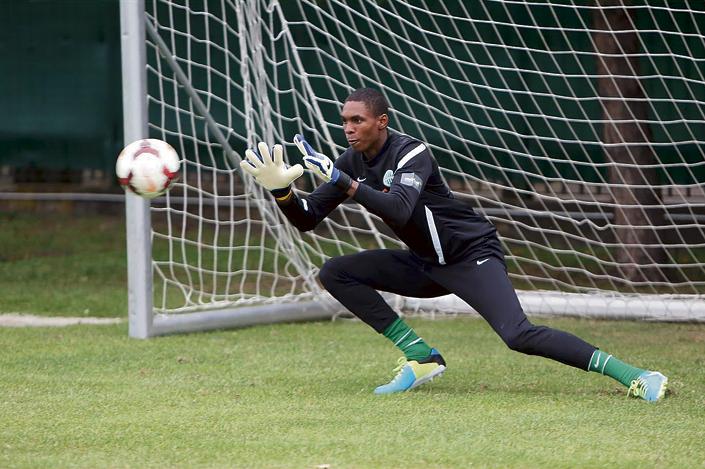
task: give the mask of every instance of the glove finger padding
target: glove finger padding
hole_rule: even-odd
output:
[[[259,171],[254,167],[247,161],[246,160],[242,160],[241,159],[240,164],[241,169],[249,174],[254,177],[256,177]]]
[[[248,161],[243,160],[241,163],[249,164],[253,168],[258,168],[256,169],[263,168],[264,164],[260,156],[255,153],[252,149],[246,149],[245,155]],[[256,174],[251,172],[249,173],[254,175]]]
[[[272,149],[274,166],[278,166],[282,167],[284,166],[283,157],[283,149],[282,145],[278,144],[275,144]]]
[[[263,161],[264,165],[271,165],[274,163],[273,162],[268,145],[264,142],[259,142],[258,145],[258,149]]]
[[[302,155],[307,156],[315,156],[317,153],[305,139],[301,134],[296,134],[294,137],[294,143],[302,154]]]

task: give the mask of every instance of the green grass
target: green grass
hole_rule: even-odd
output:
[[[389,380],[397,357],[394,347],[362,323],[347,321],[270,326],[159,338],[143,342],[127,338],[127,324],[57,328],[0,329],[0,468],[139,468],[314,467],[327,464],[332,468],[432,467],[437,468],[499,467],[506,468],[705,468],[705,325],[554,319],[542,322],[574,333],[626,361],[663,372],[670,377],[672,391],[663,402],[652,404],[625,397],[625,388],[608,378],[582,372],[546,360],[510,352],[482,320],[463,318],[431,321],[412,319],[417,331],[443,352],[450,369],[441,379],[410,393],[394,396],[373,396],[372,388]],[[0,313],[18,312],[58,316],[126,317],[126,272],[124,222],[121,216],[0,213]],[[256,262],[279,262],[265,251]],[[156,256],[165,256],[166,243],[160,243]]]
[[[550,319],[549,325],[569,330],[631,362],[664,371],[671,379],[673,392],[664,401],[654,404],[625,397],[625,389],[611,379],[509,351],[482,320],[464,318],[449,320],[411,320],[413,326],[443,352],[449,363],[448,373],[426,386],[399,396],[374,396],[371,389],[389,379],[397,354],[392,346],[362,323],[345,321],[256,327],[238,330],[165,337],[147,341],[127,339],[126,326],[76,326],[63,329],[7,329],[0,331],[0,442],[0,468],[137,468],[314,467],[325,463],[335,468],[431,467],[438,468],[496,467],[509,468],[693,468],[705,465],[705,357],[705,326]]]
[[[14,312],[61,316],[88,316],[111,317],[126,316],[127,304],[126,278],[125,230],[123,217],[118,216],[71,216],[67,214],[0,213],[0,313]]]

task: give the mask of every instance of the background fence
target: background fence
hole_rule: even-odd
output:
[[[0,97],[0,165],[0,191],[35,182],[84,183],[117,189],[112,176],[114,158],[122,144],[118,1],[61,0],[5,2],[0,17],[0,48],[5,66]],[[535,156],[550,154],[554,159],[568,153],[585,156],[598,163],[605,158],[593,122],[599,120],[603,111],[597,99],[577,107],[570,100],[556,101],[553,96],[571,90],[584,90],[586,98],[598,88],[594,43],[589,30],[594,21],[588,8],[546,8],[546,14],[527,15],[524,4],[492,2],[474,10],[475,22],[460,32],[466,44],[450,43],[439,50],[454,59],[446,64],[450,80],[461,75],[475,85],[461,97],[476,104],[470,109],[456,110],[460,114],[470,113],[474,125],[461,129],[468,140],[488,143],[471,149],[476,162],[499,161],[509,169],[520,164],[510,153],[494,154],[487,148],[507,146],[506,138],[491,128],[503,119],[520,134],[533,137],[516,138],[509,148],[526,148]],[[644,94],[655,100],[648,115],[658,114],[658,120],[649,124],[657,160],[663,164],[657,180],[685,184],[703,183],[705,168],[694,174],[671,162],[699,160],[703,154],[691,136],[705,133],[702,104],[705,100],[702,62],[691,58],[705,58],[704,24],[697,24],[704,16],[664,9],[635,9],[635,23],[641,32],[638,42],[648,48],[638,63]],[[397,91],[388,95],[401,128],[412,128],[418,124],[404,121],[406,115],[438,120],[431,110],[418,102],[434,102],[428,96],[419,101],[425,83],[435,78],[421,73],[399,84]],[[337,122],[342,90],[329,87],[343,70],[317,59],[306,63],[310,74],[322,73],[320,79],[311,78],[320,96],[332,103],[321,108],[328,122]],[[305,24],[300,2],[281,2],[298,45],[318,48],[338,58],[338,46]],[[383,54],[384,50],[366,49],[367,58],[349,57],[360,73],[374,77],[373,62],[387,62],[391,69],[408,67],[408,62],[419,59],[401,46],[400,54]],[[546,164],[541,169],[546,176],[595,182],[606,177],[590,167],[577,167],[572,164]],[[407,34],[415,34],[402,21],[371,31],[376,21],[373,10],[370,19],[350,18],[360,32],[391,43],[389,32],[405,29]],[[206,63],[206,55],[215,69],[226,58],[208,49],[208,45],[189,44],[192,63]],[[493,78],[507,88],[525,88],[529,94],[506,96],[501,115],[492,110],[503,95],[490,88]],[[558,145],[550,139],[567,133],[566,120],[543,118],[547,111],[571,121],[571,142]],[[187,25],[193,37],[201,37],[209,26],[207,17]],[[434,129],[422,129],[429,143],[463,146],[458,142],[446,142]],[[186,28],[187,9],[171,9],[175,29]],[[443,17],[418,18],[420,28],[442,28]],[[281,115],[296,117],[294,106],[284,99],[279,101]],[[577,56],[545,53],[569,47],[587,52]],[[173,43],[177,51],[186,46],[187,38],[176,35]],[[460,70],[454,63],[471,60],[477,66]],[[534,73],[530,70],[548,70],[555,67],[555,77]],[[350,15],[334,3],[330,7],[338,16]],[[215,82],[210,85],[216,94],[228,84]],[[199,86],[199,69],[193,68],[192,80]],[[319,16],[320,28],[331,27],[326,18]],[[244,133],[244,122],[234,122],[238,134]],[[526,187],[526,179],[518,176],[513,184]],[[433,88],[453,94],[436,80]],[[475,165],[466,163],[465,172],[478,172]],[[432,40],[419,33],[418,44]],[[203,0],[189,2],[195,11]],[[216,105],[210,110],[217,118],[219,111]],[[462,16],[460,9],[445,14]],[[233,89],[232,100],[242,100]],[[662,77],[675,76],[683,78],[671,81]],[[294,121],[287,133],[297,131]],[[504,66],[529,73],[500,69]],[[676,149],[667,143],[681,142]],[[287,80],[284,71],[277,79]],[[690,8],[703,8],[691,2]],[[237,29],[236,20],[228,26]]]

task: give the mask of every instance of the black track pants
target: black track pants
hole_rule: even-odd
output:
[[[492,256],[441,266],[426,264],[407,251],[399,250],[371,250],[355,254],[333,258],[326,262],[320,272],[320,279],[325,288],[349,310],[381,334],[398,316],[383,299],[377,290],[390,292],[409,297],[430,298],[453,293],[470,305],[485,319],[510,349],[527,354],[546,357],[587,371],[591,356],[597,348],[566,332],[532,324],[524,313],[509,279],[502,259]]]

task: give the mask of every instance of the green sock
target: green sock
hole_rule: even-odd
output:
[[[632,381],[638,378],[645,370],[631,366],[600,350],[595,350],[590,360],[588,371],[594,371],[611,377],[629,388]]]
[[[401,318],[397,318],[393,323],[384,330],[383,335],[393,342],[404,354],[407,360],[418,360],[423,359],[429,356],[431,352],[431,348],[415,333],[413,329],[406,324]]]

